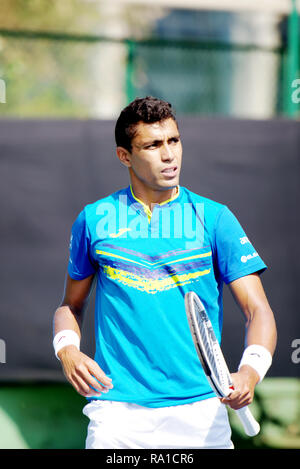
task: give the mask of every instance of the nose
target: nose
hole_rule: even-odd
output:
[[[172,161],[174,157],[174,156],[170,147],[168,143],[165,143],[161,148],[161,157],[162,161]]]

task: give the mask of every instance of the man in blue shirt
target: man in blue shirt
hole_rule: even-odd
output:
[[[226,206],[198,195],[179,185],[182,156],[182,146],[177,122],[170,104],[152,97],[134,100],[122,111],[117,121],[115,132],[118,159],[129,169],[130,185],[83,208],[72,228],[68,273],[64,298],[54,317],[54,346],[56,355],[61,361],[65,375],[77,391],[89,400],[83,411],[90,419],[86,448],[231,448],[230,431],[225,404],[237,409],[252,402],[255,385],[262,380],[271,363],[276,343],[276,325],[259,277],[266,267],[234,215]],[[187,291],[195,291],[204,303],[217,336],[221,340],[223,310],[222,305],[222,291],[224,282],[229,287],[246,318],[246,348],[238,371],[232,375],[235,389],[228,399],[217,400],[204,374],[195,351],[185,313],[184,296]],[[96,348],[94,360],[80,352],[80,333],[84,310],[95,278],[96,280],[95,330]],[[253,353],[260,358],[253,363]]]

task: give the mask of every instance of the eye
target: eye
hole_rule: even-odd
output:
[[[153,142],[152,144],[146,146],[145,148],[148,149],[153,149],[157,148],[158,144],[157,142]]]

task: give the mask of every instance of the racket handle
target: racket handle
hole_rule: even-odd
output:
[[[248,406],[246,406],[242,408],[235,411],[237,414],[244,428],[245,432],[248,436],[254,436],[258,434],[260,430],[260,426],[253,416]]]

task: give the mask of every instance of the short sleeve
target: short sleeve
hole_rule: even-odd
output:
[[[236,217],[225,205],[217,217],[215,228],[214,248],[216,253],[218,267],[222,280],[227,284],[243,276],[258,272],[263,272],[267,267],[253,246]]]
[[[70,243],[69,250],[69,255],[68,272],[71,277],[76,280],[80,280],[85,278],[93,274],[95,274],[96,270],[95,266],[92,261],[90,255],[90,239],[86,225],[86,219],[84,209],[79,215],[74,223],[72,227]]]

